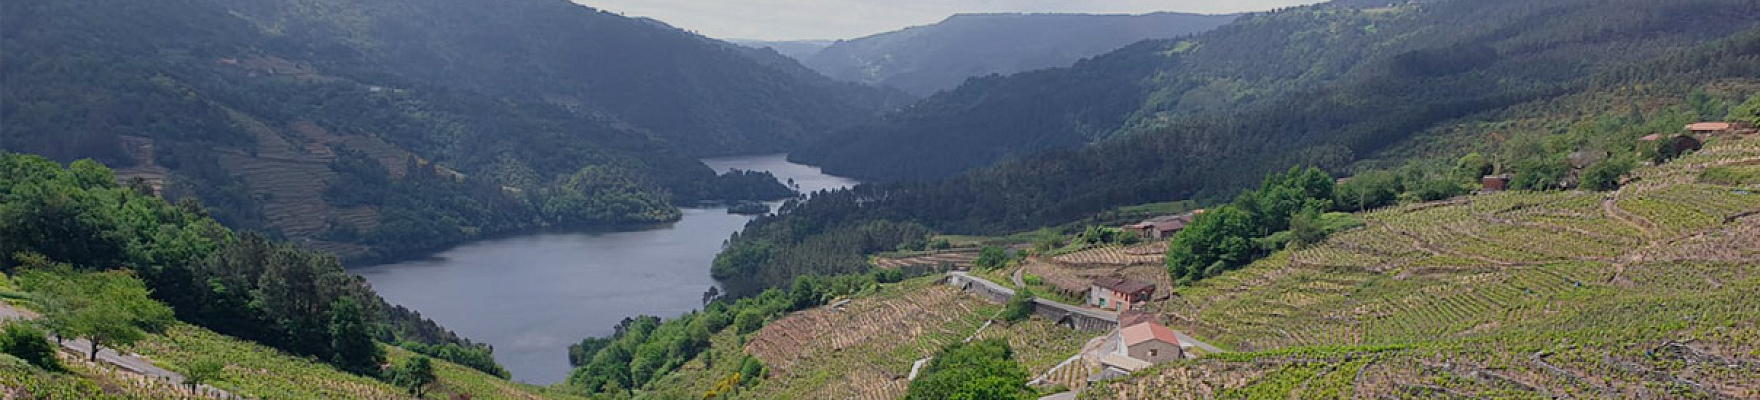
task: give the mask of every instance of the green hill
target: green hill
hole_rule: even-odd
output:
[[[90,157],[116,168],[125,179],[142,178],[172,198],[197,197],[229,226],[271,232],[320,249],[358,256],[393,256],[429,250],[481,235],[538,228],[650,223],[677,218],[673,204],[741,195],[749,184],[720,179],[695,156],[776,152],[884,107],[886,95],[752,57],[740,48],[643,19],[626,18],[560,0],[480,1],[234,1],[178,0],[148,4],[115,0],[27,1],[9,3],[3,21],[0,99],[0,148],[67,161]],[[788,195],[780,183],[760,182],[770,198]]]

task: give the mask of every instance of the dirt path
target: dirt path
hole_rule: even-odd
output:
[[[163,381],[176,386],[185,386],[184,379],[180,374],[160,367],[145,359],[132,355],[124,355],[111,348],[102,348],[98,351],[97,360],[115,367],[123,371],[148,378]],[[85,339],[65,339],[60,342],[60,346],[67,352],[77,355],[81,360],[90,359],[91,343]],[[21,309],[0,302],[0,321],[15,319],[27,320],[37,318],[36,313]],[[197,390],[204,395],[217,398],[230,399],[241,398],[221,389],[204,384],[199,386]]]

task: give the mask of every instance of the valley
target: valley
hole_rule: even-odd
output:
[[[756,0],[684,5],[560,0],[157,0],[5,0],[0,40],[0,399],[884,399],[931,400],[1760,398],[1760,147],[1760,3],[1752,0],[1283,0],[1275,5],[1193,0],[1190,10],[1100,11],[1085,0],[1004,7],[957,0],[861,16],[833,0],[793,8]],[[873,35],[870,21],[942,22]],[[848,32],[843,40],[797,40],[784,32]],[[745,32],[777,43],[710,37],[698,32]]]

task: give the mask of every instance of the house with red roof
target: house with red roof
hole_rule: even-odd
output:
[[[1117,344],[1113,351],[1104,355],[1100,361],[1105,368],[1127,373],[1143,369],[1157,364],[1180,359],[1188,358],[1187,346],[1182,343],[1178,334],[1170,328],[1155,322],[1140,322],[1120,329],[1114,339]]]
[[[1090,287],[1087,305],[1103,309],[1119,311],[1127,311],[1140,306],[1152,297],[1156,288],[1154,284],[1130,280],[1120,277],[1113,276],[1096,279]]]

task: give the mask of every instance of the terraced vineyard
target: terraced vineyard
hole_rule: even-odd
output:
[[[943,266],[962,267],[969,268],[980,253],[978,249],[958,249],[945,251],[903,255],[889,255],[875,256],[872,261],[877,267],[891,269],[920,268],[938,268]]]
[[[911,279],[837,307],[828,306],[789,314],[744,337],[730,330],[714,338],[712,348],[657,384],[659,395],[700,397],[713,382],[737,371],[740,357],[756,356],[768,367],[768,376],[755,385],[739,392],[732,398],[753,399],[800,398],[895,399],[904,395],[912,362],[932,355],[944,345],[969,338],[1001,307],[938,282],[939,276]],[[1078,351],[1093,335],[1060,327],[1052,322],[1036,317],[1015,324],[997,323],[983,329],[977,338],[1003,338],[1016,350],[1016,357],[1033,375],[1041,374]]]
[[[1760,398],[1760,316],[1760,205],[1755,189],[1698,183],[1697,174],[1708,166],[1760,162],[1760,147],[1751,142],[1713,142],[1705,151],[1662,166],[1637,170],[1640,180],[1616,193],[1499,193],[1428,204],[1402,206],[1364,214],[1368,227],[1336,235],[1317,247],[1277,254],[1244,269],[1200,282],[1161,304],[1175,328],[1244,352],[1169,365],[1097,387],[1083,394],[1087,398],[1378,398],[1382,397],[1505,398]]]
[[[1054,261],[1060,264],[1087,267],[1117,267],[1139,265],[1163,265],[1167,245],[1164,243],[1152,241],[1148,243],[1122,247],[1104,247],[1051,257]]]

